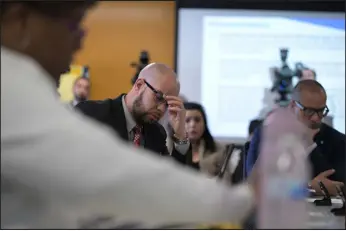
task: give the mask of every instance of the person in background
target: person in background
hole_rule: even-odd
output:
[[[317,74],[316,76],[316,72],[312,69],[311,69],[306,68],[302,70],[302,76],[300,80],[300,81],[303,80],[316,80]]]
[[[139,76],[132,88],[127,94],[122,94],[114,99],[109,99],[102,101],[85,101],[78,104],[76,108],[91,118],[109,126],[115,130],[123,140],[133,142],[135,146],[141,146],[154,152],[160,155],[169,156],[170,154],[167,147],[166,142],[167,135],[162,125],[158,122],[163,116],[167,110],[169,122],[173,130],[174,144],[173,150],[171,154],[175,159],[181,159],[189,149],[190,145],[185,129],[185,112],[183,102],[178,96],[180,88],[174,71],[164,64],[153,63],[146,66],[139,74]]]
[[[314,80],[309,79],[301,81],[295,86],[289,106],[291,110],[297,117],[309,130],[309,137],[310,147],[307,149],[312,150],[308,155],[312,168],[312,178],[310,185],[317,193],[321,193],[319,185],[320,181],[324,183],[331,195],[337,195],[336,186],[342,186],[345,181],[345,135],[339,132],[333,128],[323,123],[322,120],[328,114],[329,110],[326,104],[327,97],[326,92],[322,85]],[[247,156],[247,164],[246,169],[248,175],[251,171],[253,166],[258,158],[261,139],[261,126],[254,133]],[[265,119],[270,121],[270,115]]]
[[[182,163],[195,169],[205,173],[210,176],[216,176],[219,172],[225,157],[225,146],[222,145],[216,142],[210,132],[207,121],[207,117],[204,108],[200,104],[193,102],[188,102],[184,104],[186,111],[186,115],[185,128],[187,132],[192,148],[181,162]],[[235,152],[235,155],[232,154],[228,167],[224,176],[225,181],[231,184],[231,176],[237,167],[240,159],[239,152]]]
[[[246,166],[247,154],[250,147],[250,143],[254,134],[255,130],[262,124],[263,120],[255,119],[253,120],[251,120],[248,127],[248,138],[244,145],[244,153],[243,151],[244,156],[243,161],[244,161],[243,166],[244,167],[243,170],[244,177],[246,178],[247,176]]]
[[[303,69],[302,74],[302,79],[301,77],[300,81],[304,80],[308,80],[308,79],[312,80],[316,80],[317,76],[316,71],[312,69],[306,68],[307,69]],[[333,127],[333,116],[329,114],[323,118],[323,122],[331,127]]]
[[[79,103],[88,100],[90,93],[90,81],[88,78],[82,77],[80,77],[75,80],[75,81],[72,88],[73,92],[74,98],[70,103],[71,106],[74,107]]]
[[[147,151],[136,149],[124,143],[109,129],[64,106],[56,95],[56,85],[63,71],[67,69],[73,59],[73,54],[80,48],[85,34],[82,21],[87,11],[95,2],[94,1],[5,1],[1,3],[1,229],[84,229],[129,227],[133,229],[154,228],[161,229],[164,225],[185,223],[236,222],[243,218],[254,202],[254,186],[253,182],[232,188],[205,178],[187,169],[180,168],[171,161],[151,155]]]
[[[255,129],[261,125],[263,121],[264,120],[257,119],[253,119],[255,120],[251,120],[248,127],[248,141],[251,141],[252,138],[254,133]]]

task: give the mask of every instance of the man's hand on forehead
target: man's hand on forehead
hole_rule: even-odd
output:
[[[164,99],[165,99],[169,107],[178,107],[182,109],[184,108],[184,106],[183,102],[181,98],[177,96],[165,95],[164,94]]]
[[[173,129],[174,133],[179,139],[183,140],[186,138],[185,123],[185,118],[186,114],[183,102],[181,98],[177,96],[167,95],[165,95],[164,98],[166,100],[168,107],[168,112],[170,123]]]

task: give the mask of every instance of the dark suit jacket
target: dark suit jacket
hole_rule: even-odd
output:
[[[320,173],[327,170],[331,169],[335,169],[335,173],[329,177],[332,180],[340,181],[345,183],[345,135],[339,132],[333,128],[325,124],[321,126],[320,132],[315,136],[314,141],[316,142],[317,146],[310,154],[309,156],[312,169],[312,176],[315,177]],[[257,128],[253,135],[247,155],[246,162],[246,172],[248,176],[258,157],[260,149],[261,136],[262,126]]]
[[[88,116],[100,122],[109,126],[115,130],[123,140],[128,141],[128,133],[126,125],[126,120],[123,108],[122,101],[122,97],[125,95],[123,94],[118,97],[114,99],[109,99],[101,101],[87,101],[79,103],[75,108],[83,113]],[[148,149],[162,156],[169,156],[169,152],[166,145],[166,141],[167,135],[165,130],[161,124],[157,123],[147,123],[143,125],[144,144],[144,148]],[[179,161],[183,159],[183,155],[173,148],[172,155],[175,159]]]

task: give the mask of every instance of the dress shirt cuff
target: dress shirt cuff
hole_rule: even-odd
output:
[[[190,142],[185,143],[187,144],[180,144],[174,143],[174,146],[175,148],[180,154],[185,155],[187,152],[189,148],[190,144]]]

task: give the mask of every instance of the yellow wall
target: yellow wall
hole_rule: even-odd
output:
[[[77,78],[81,77],[83,75],[83,71],[84,67],[79,65],[72,65],[70,66],[70,70],[69,72],[62,75],[61,76],[59,82],[58,92],[60,96],[61,101],[65,102],[69,102],[73,100],[74,98],[73,90],[73,86]]]
[[[81,65],[90,65],[91,93],[91,99],[102,99],[110,97],[114,97],[121,93],[129,90],[131,86],[131,79],[135,73],[135,69],[131,68],[129,64],[134,61],[138,60],[139,54],[142,49],[148,50],[152,61],[165,63],[173,67],[174,59],[175,17],[175,5],[174,1],[164,1],[160,2],[150,1],[116,1],[112,2],[100,2],[96,8],[91,11],[84,24],[88,30],[88,35],[84,43],[84,47],[76,56],[75,63]]]

